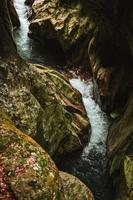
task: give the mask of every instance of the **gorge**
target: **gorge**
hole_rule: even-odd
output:
[[[78,156],[78,160],[75,158],[70,156],[69,160],[63,161],[63,166],[61,166],[61,169],[71,173],[79,178],[83,181],[90,187],[93,192],[94,196],[96,200],[102,200],[112,198],[110,193],[107,188],[108,181],[106,177],[107,177],[106,164],[107,164],[106,155],[106,142],[108,131],[108,127],[109,123],[106,115],[95,102],[93,99],[93,84],[92,80],[90,80],[85,82],[78,77],[76,78],[70,79],[70,83],[82,94],[82,97],[86,111],[91,124],[91,135],[90,140],[88,144],[84,149],[81,155]],[[27,12],[29,8],[25,5],[23,1],[15,0],[15,6],[21,23],[20,30],[15,31],[15,40],[17,45],[18,51],[23,58],[28,57],[31,62],[40,63],[44,64],[46,66],[48,61],[47,54],[42,55],[38,55],[39,53],[34,45],[33,41],[28,37],[28,31],[29,23],[27,19]],[[51,59],[56,63],[54,59],[54,55],[51,54]],[[89,169],[85,171],[84,168]],[[33,55],[36,58],[32,58]],[[103,171],[101,174],[101,170]],[[52,64],[48,63],[50,65]],[[59,166],[60,169],[60,163]]]
[[[6,0],[2,0],[4,4],[0,4],[0,9],[3,9],[3,13],[0,17],[0,23],[3,24],[3,17],[6,12],[6,25],[3,25],[4,34],[1,29],[0,35],[4,38],[0,42],[2,48],[0,54],[0,89],[0,115],[1,119],[0,124],[0,189],[0,198],[5,199],[50,199],[62,199],[78,200],[87,199],[104,200],[133,200],[133,190],[132,186],[133,174],[132,150],[133,116],[132,93],[133,81],[132,77],[133,73],[132,60],[132,4],[124,8],[124,2],[112,1],[110,3],[105,0],[89,1],[84,0],[72,2],[56,0],[35,0],[31,8],[26,6],[22,0],[15,0],[8,4]],[[11,7],[13,2],[18,15],[12,18],[10,13],[14,13]],[[59,169],[66,172],[59,172],[50,159],[46,152],[49,154],[56,163]],[[14,25],[13,38],[10,36],[10,43],[7,32],[12,34],[11,25]],[[42,149],[29,138],[31,137],[45,149],[45,154]],[[87,185],[87,187],[75,177],[77,177]],[[30,178],[29,174],[34,177],[34,181]],[[21,153],[17,150],[16,146],[23,152]],[[14,161],[12,156],[16,156],[16,162]],[[8,41],[7,47],[3,41]],[[4,26],[8,27],[5,32]],[[50,45],[46,47],[45,42]],[[23,190],[20,188],[23,184]],[[11,164],[11,168],[7,167]],[[70,174],[74,174],[73,178]],[[29,191],[29,195],[25,191]],[[80,187],[81,191],[77,188]]]

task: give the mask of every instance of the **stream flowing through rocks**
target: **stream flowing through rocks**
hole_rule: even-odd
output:
[[[112,200],[112,190],[111,185],[108,178],[107,169],[106,146],[106,142],[108,131],[109,121],[106,115],[95,101],[93,97],[93,80],[84,81],[79,77],[75,77],[70,80],[71,85],[79,91],[82,95],[83,102],[89,119],[91,124],[91,135],[89,143],[85,147],[82,152],[77,152],[67,156],[58,163],[58,167],[62,170],[66,171],[80,178],[92,191],[96,200]],[[52,50],[47,48],[42,51],[42,47],[39,43],[28,38],[28,32],[29,22],[27,18],[27,13],[29,9],[25,4],[23,0],[14,0],[15,6],[19,16],[21,25],[19,29],[15,28],[14,31],[14,39],[16,43],[19,54],[25,59],[30,62],[35,63],[43,64],[46,66],[55,66],[62,65],[63,62],[57,52],[53,52]]]

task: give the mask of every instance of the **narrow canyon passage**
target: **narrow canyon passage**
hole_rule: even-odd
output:
[[[77,77],[70,80],[70,82],[73,86],[75,88],[81,93],[88,117],[89,117],[92,129],[91,132],[91,136],[89,144],[87,144],[82,153],[76,154],[71,154],[71,156],[64,159],[58,166],[63,170],[71,173],[80,178],[84,182],[88,185],[93,192],[96,200],[112,200],[111,194],[111,190],[110,186],[108,182],[108,176],[106,170],[107,161],[106,156],[106,140],[108,132],[109,121],[106,115],[95,102],[93,99],[93,84],[92,80],[86,81],[81,80],[81,79]],[[18,51],[21,56],[25,59],[31,62],[36,63],[54,66],[57,66],[63,63],[59,55],[55,54],[48,49],[44,51],[41,50],[41,46],[36,42],[33,41],[27,36],[29,24],[27,17],[28,7],[24,5],[24,0],[15,0],[15,6],[19,16],[21,24],[20,28],[14,31],[14,38],[17,45]]]
[[[61,169],[68,172],[73,174],[78,177],[90,187],[93,192],[94,195],[96,200],[112,200],[112,195],[110,183],[109,183],[106,169],[107,169],[106,146],[106,141],[108,132],[108,128],[109,124],[108,118],[106,115],[96,103],[93,98],[93,84],[92,80],[86,81],[82,80],[78,77],[71,79],[70,81],[74,88],[76,88],[82,95],[83,102],[89,119],[91,124],[91,134],[90,141],[83,150],[83,152],[78,154],[73,154],[63,159],[62,162]]]
[[[46,46],[46,48],[43,48],[40,43],[39,43],[36,41],[34,41],[28,37],[29,26],[28,15],[29,7],[24,4],[24,0],[14,0],[14,4],[20,20],[21,25],[17,30],[15,27],[14,32],[14,39],[16,43],[18,51],[18,52],[21,56],[23,58],[33,63],[44,64],[45,66],[49,66],[51,65],[57,67],[60,65],[65,65],[65,61],[63,56],[63,59],[59,54],[57,50],[50,46]]]

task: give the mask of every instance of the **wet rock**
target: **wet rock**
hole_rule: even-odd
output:
[[[133,131],[133,95],[131,95],[128,102],[127,106],[126,106],[125,110],[120,118],[116,120],[110,128],[109,132],[108,141],[107,146],[108,144],[108,154],[110,158],[110,165],[109,163],[110,171],[110,175],[112,178],[115,190],[115,195],[116,193],[115,199],[125,199],[123,200],[133,199],[133,187],[132,189],[133,181]]]
[[[86,185],[82,183],[79,179],[69,174],[64,172],[61,172],[59,173],[62,179],[62,182],[65,193],[65,198],[68,200],[75,200],[73,199],[80,200],[94,200],[93,196],[91,192]],[[80,188],[80,193],[79,191]]]
[[[127,32],[123,35],[123,27],[118,25],[119,21],[116,17],[116,12],[117,6],[115,1],[109,2],[108,3],[104,0],[100,1],[88,1],[84,0],[70,1],[53,0],[47,1],[41,0],[36,0],[32,6],[32,13],[30,17],[31,21],[29,35],[32,38],[44,43],[45,41],[56,40],[60,45],[66,57],[69,67],[71,64],[75,67],[75,64],[80,65],[87,66],[88,70],[92,71],[94,79],[95,79],[103,107],[103,110],[109,112],[115,112],[121,110],[126,103],[131,89],[133,69],[132,68],[133,63],[131,53],[129,46],[132,42],[130,37],[129,45],[126,38]]]
[[[32,4],[33,4],[35,0],[25,0],[25,4],[26,4],[30,6],[32,6]]]
[[[15,9],[13,0],[9,0],[11,1],[8,1],[8,6],[11,19],[13,27],[19,27],[20,25],[20,21],[17,13]]]
[[[79,199],[93,200],[93,196],[90,190],[80,181],[77,178],[65,173],[61,172],[59,173],[54,163],[48,154],[31,138],[16,128],[8,116],[0,109],[0,199],[12,200],[16,199],[21,200],[26,199],[30,199],[39,200],[37,199],[46,200],[46,199],[53,200],[66,200],[75,198],[81,200]],[[78,192],[80,187],[80,193]]]
[[[56,156],[70,152],[78,149],[82,149],[84,144],[88,141],[88,132],[90,125],[84,107],[82,103],[82,99],[80,93],[75,90],[70,84],[67,78],[62,74],[52,69],[44,67],[40,65],[26,64],[23,62],[18,63],[14,62],[10,62],[6,64],[1,63],[0,68],[3,73],[3,65],[4,67],[4,73],[7,75],[0,81],[0,104],[18,128],[26,133],[35,139],[48,151],[51,156]]]
[[[36,0],[32,6],[32,13],[30,17],[31,21],[31,23],[29,28],[30,30],[29,35],[30,37],[39,41],[42,43],[47,40],[49,41],[52,40],[57,40],[60,45],[62,49],[65,54],[67,61],[70,65],[74,65],[78,63],[78,64],[87,60],[88,59],[83,59],[89,55],[87,55],[88,41],[88,37],[87,35],[89,31],[89,21],[88,17],[84,12],[82,8],[82,5],[80,1],[64,1],[54,0],[46,1],[42,0],[40,1]]]
[[[46,152],[34,141],[30,137],[26,135],[16,128],[10,120],[1,113],[0,114],[0,199],[12,200],[15,199],[39,199],[43,200],[49,199],[53,200],[54,199],[64,199],[62,191],[61,180],[59,176],[58,171],[54,163]]]
[[[106,112],[116,112],[121,110],[125,106],[131,90],[133,85],[132,80],[132,76],[133,72],[132,67],[132,58],[130,50],[128,44],[126,40],[117,29],[115,29],[111,22],[108,21],[107,24],[104,21],[103,24],[97,26],[97,32],[94,32],[94,34],[89,44],[89,51],[88,51],[90,59],[93,75],[96,81],[103,108]],[[110,25],[108,24],[111,23]]]
[[[1,45],[0,52],[0,58],[4,58],[5,59],[7,58],[18,57],[17,53],[16,46],[13,40],[13,34],[12,29],[13,31],[12,22],[13,10],[10,10],[10,9],[12,6],[11,1],[9,4],[9,1],[5,0],[1,1],[0,2],[0,14],[1,12],[0,19],[0,25],[1,29],[0,30],[0,47]]]

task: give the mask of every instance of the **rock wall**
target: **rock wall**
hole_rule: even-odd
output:
[[[16,45],[15,44],[13,41],[12,32],[13,29],[12,24],[12,12],[11,10],[9,11],[11,3],[10,5],[9,1],[5,0],[1,0],[0,3],[0,14],[1,12],[0,19],[0,28],[1,26],[0,35],[0,42],[1,46],[0,51],[0,55],[2,58],[13,57],[17,57]]]
[[[127,59],[125,63],[123,79],[122,80],[121,87],[124,93],[120,94],[118,89],[117,96],[119,95],[119,103],[124,102],[123,107],[121,107],[121,111],[119,115],[110,127],[109,131],[108,142],[107,140],[108,154],[110,159],[109,164],[110,171],[110,175],[112,178],[115,190],[115,200],[120,199],[124,200],[133,199],[133,187],[132,189],[133,181],[133,137],[132,139],[133,133],[133,81],[132,83],[133,70],[132,72],[133,66],[131,61],[131,67],[129,68],[129,64],[130,58],[127,57]],[[133,41],[132,37],[133,33],[132,24],[133,8],[133,4],[130,0],[125,3],[124,1],[118,1],[115,8],[115,12],[119,23],[119,27],[123,34],[129,46],[130,55],[133,56]],[[121,55],[120,58],[121,60],[125,59],[127,54],[123,54],[123,59]],[[127,83],[128,87],[124,89]],[[125,47],[120,47],[123,48]]]
[[[13,27],[19,27],[20,25],[20,23],[19,18],[14,6],[13,0],[9,0],[11,1],[8,1],[8,4],[9,12],[12,24]]]
[[[45,43],[46,39],[48,41],[53,40],[51,41],[57,40],[60,45],[65,55],[66,59],[69,64],[69,65],[84,64],[86,63],[88,65],[86,62],[88,55],[87,56],[88,40],[88,33],[90,28],[91,30],[91,26],[89,29],[89,23],[88,16],[84,15],[84,13],[82,13],[82,6],[80,2],[81,1],[64,1],[54,0],[46,1],[44,0],[40,1],[36,0],[32,6],[32,12],[30,17],[31,21],[29,34],[30,37],[39,41],[41,41],[41,43]]]
[[[132,93],[128,101],[127,105],[120,118],[116,120],[110,128],[109,132],[108,141],[107,146],[108,144],[108,153],[110,160],[109,164],[110,170],[110,176],[112,177],[115,190],[115,195],[116,193],[115,199],[120,199],[124,200],[133,199],[133,187],[132,189],[133,181],[133,95]]]
[[[102,101],[103,109],[108,112],[119,110],[126,104],[132,84],[133,65],[132,56],[126,35],[122,26],[119,18],[120,14],[119,12],[121,3],[115,1],[107,2],[106,0],[88,1],[84,0],[80,1],[66,1],[52,0],[48,1],[44,0],[36,0],[33,4],[30,18],[31,20],[29,35],[32,38],[45,43],[45,40],[57,40],[61,46],[68,62],[68,66],[81,65],[88,68],[86,69],[93,72],[93,76],[96,80],[98,87],[100,96]]]

